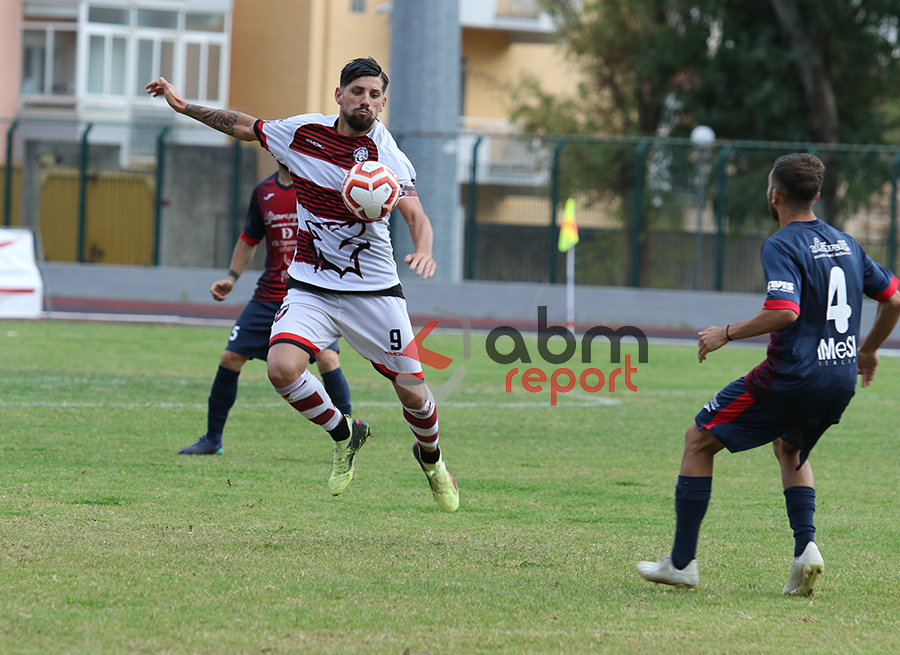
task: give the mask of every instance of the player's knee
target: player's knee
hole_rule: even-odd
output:
[[[404,406],[414,409],[418,409],[424,407],[429,398],[428,386],[420,381],[416,383],[407,383],[395,381],[393,385],[397,394],[398,398]]]
[[[303,373],[305,367],[299,366],[294,362],[274,358],[270,358],[267,363],[267,374],[270,381],[275,388],[280,388],[288,386],[297,380]]]
[[[684,438],[685,449],[691,448],[695,448],[698,442],[699,432],[695,425],[693,424],[686,430]]]
[[[799,461],[799,454],[800,450],[796,447],[780,439],[776,439],[773,443],[773,450],[776,457],[779,461],[783,461],[792,464]]]
[[[238,354],[228,350],[224,350],[220,360],[220,365],[225,368],[234,371],[239,371],[249,358]]]
[[[684,449],[686,453],[698,454],[703,453],[715,454],[722,446],[712,435],[708,430],[697,428],[696,424],[692,424],[685,432],[685,444]]]
[[[317,354],[316,359],[317,366],[320,373],[326,373],[341,367],[340,366],[339,358],[337,352],[326,348]]]

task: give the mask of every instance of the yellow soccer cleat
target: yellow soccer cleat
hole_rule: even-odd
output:
[[[371,434],[369,425],[363,421],[344,415],[350,430],[350,437],[342,441],[334,441],[331,472],[328,484],[329,491],[334,497],[344,492],[354,478],[356,463],[356,454],[366,443]]]
[[[431,488],[434,500],[442,510],[449,513],[456,511],[459,505],[459,490],[454,478],[447,469],[442,457],[434,465],[422,461],[420,445],[416,442],[413,447],[413,454],[425,474]]]

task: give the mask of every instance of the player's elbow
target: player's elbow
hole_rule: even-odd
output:
[[[881,302],[887,305],[900,312],[900,289],[897,289],[891,297]]]
[[[898,289],[892,296],[880,302],[880,310],[895,318],[896,321],[900,314],[900,289]]]
[[[235,129],[233,136],[235,138],[242,141],[254,141],[259,140],[255,131],[252,127],[248,128],[238,125]]]
[[[256,118],[247,114],[240,113],[234,128],[233,136],[238,139],[244,141],[255,141],[259,139],[255,129]]]
[[[777,329],[781,329],[790,325],[796,321],[799,317],[798,313],[791,309],[780,309],[775,311],[777,312],[776,321],[778,325]]]

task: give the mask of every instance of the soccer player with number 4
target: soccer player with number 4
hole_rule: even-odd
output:
[[[447,513],[458,509],[458,487],[443,460],[438,444],[439,427],[436,407],[415,354],[414,337],[394,258],[386,214],[375,219],[352,213],[340,193],[346,175],[355,163],[371,160],[387,165],[401,185],[397,207],[409,228],[415,252],[403,258],[410,270],[427,280],[437,267],[432,255],[433,231],[415,191],[415,169],[378,117],[385,106],[388,77],[373,58],[358,58],[345,65],[333,97],[340,108],[338,115],[304,114],[281,120],[260,120],[242,112],[204,107],[185,102],[171,84],[162,77],[145,87],[153,97],[163,96],[173,109],[240,140],[257,141],[290,170],[297,198],[298,224],[296,248],[288,273],[288,292],[272,326],[268,356],[268,376],[275,389],[301,414],[327,431],[334,441],[331,472],[327,487],[332,495],[342,494],[355,476],[357,454],[371,435],[367,423],[341,414],[315,376],[307,370],[308,360],[341,336],[391,382],[402,405],[403,416],[415,437],[412,453],[428,480],[435,502]]]
[[[675,492],[676,527],[672,551],[661,560],[636,564],[640,575],[651,582],[690,588],[700,584],[695,556],[699,532],[710,498],[714,457],[723,447],[734,453],[772,443],[779,464],[789,522],[795,538],[794,556],[783,595],[809,596],[825,565],[814,539],[815,488],[808,455],[822,434],[838,421],[854,394],[859,373],[864,388],[872,382],[878,362],[877,350],[891,334],[900,316],[898,280],[889,270],[874,262],[852,238],[815,217],[812,207],[820,193],[826,167],[811,154],[792,154],[777,159],[769,176],[767,197],[770,214],[781,228],[763,244],[761,258],[768,285],[764,308],[753,317],[722,327],[712,326],[699,333],[699,362],[730,341],[771,333],[766,360],[743,377],[726,386],[705,405],[687,431],[681,466]],[[863,293],[879,302],[872,330],[860,345],[859,338]]]

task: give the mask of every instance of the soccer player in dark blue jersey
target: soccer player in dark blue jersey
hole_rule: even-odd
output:
[[[733,453],[772,443],[780,468],[789,522],[795,537],[794,558],[783,594],[809,596],[825,565],[814,539],[815,490],[813,474],[807,457],[824,431],[839,421],[855,390],[858,373],[865,388],[872,381],[878,362],[877,350],[892,332],[900,316],[899,280],[889,271],[872,260],[852,238],[816,218],[811,207],[819,197],[825,169],[821,161],[811,154],[792,154],[777,159],[769,176],[767,196],[770,213],[781,228],[763,244],[761,258],[767,281],[767,296],[762,310],[753,317],[722,327],[713,326],[699,333],[699,362],[728,342],[770,333],[767,358],[747,375],[729,384],[707,403],[687,430],[682,462],[675,493],[676,529],[672,551],[658,562],[638,562],[639,575],[652,582],[690,588],[700,584],[695,556],[699,530],[710,499],[714,456],[725,447]],[[879,302],[873,327],[865,340],[859,343],[861,307],[864,293]]]
[[[266,239],[265,269],[257,282],[257,288],[233,327],[213,382],[208,402],[207,431],[195,443],[180,450],[179,454],[194,455],[222,454],[222,436],[229,412],[236,401],[239,375],[244,364],[251,359],[267,360],[271,325],[286,293],[287,268],[293,259],[297,227],[296,201],[292,179],[287,168],[279,163],[279,171],[257,184],[252,194],[245,226],[234,249],[228,274],[213,284],[210,291],[215,300],[222,302],[250,263],[259,243]],[[340,411],[347,416],[351,413],[350,389],[340,366],[337,340],[310,360],[317,363],[324,387]]]

